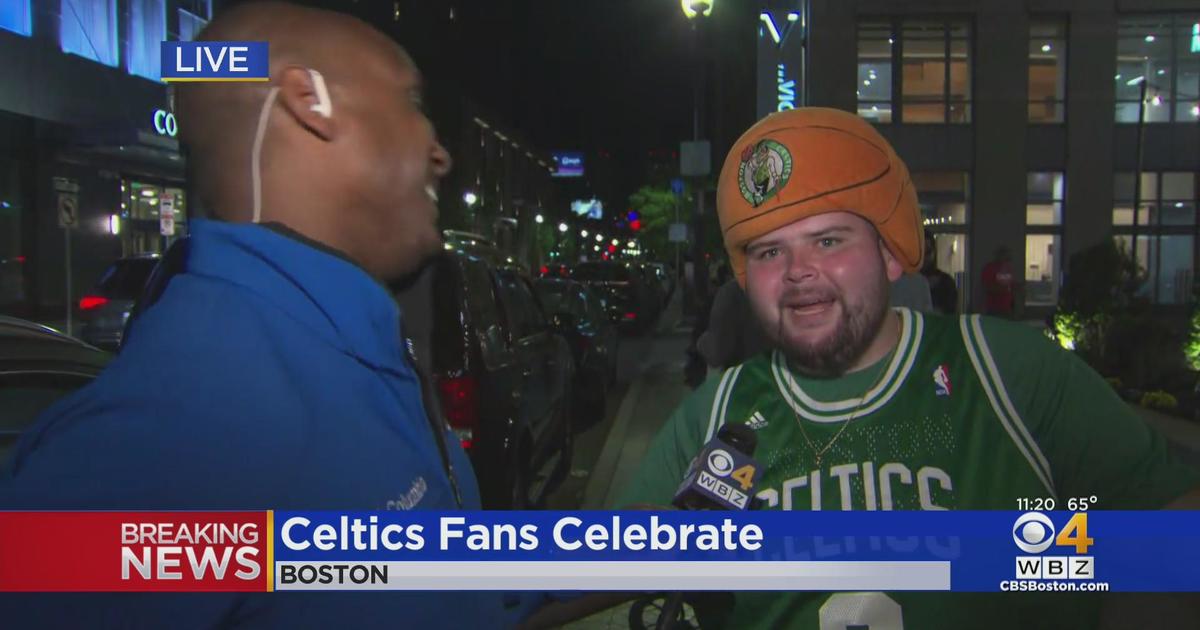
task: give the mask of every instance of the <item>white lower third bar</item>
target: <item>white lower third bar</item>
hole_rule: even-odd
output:
[[[690,561],[668,562],[545,561],[347,562],[276,562],[275,590],[509,590],[553,590],[632,591],[646,590],[793,591],[859,590],[878,591],[950,591],[950,563],[946,561],[882,561],[878,562],[770,561],[720,562]]]

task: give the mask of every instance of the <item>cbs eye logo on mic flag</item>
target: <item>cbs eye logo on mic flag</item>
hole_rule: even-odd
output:
[[[268,42],[262,41],[194,41],[190,42],[164,41],[161,45],[161,58],[162,80],[168,82],[264,82],[269,80]]]

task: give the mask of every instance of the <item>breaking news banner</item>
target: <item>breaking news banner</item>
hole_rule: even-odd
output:
[[[277,512],[0,512],[0,591],[538,590],[563,591],[685,590],[690,591],[1115,591],[1200,592],[1200,516],[1199,512],[687,512]]]

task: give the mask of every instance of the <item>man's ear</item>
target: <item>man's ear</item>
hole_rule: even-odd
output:
[[[904,271],[903,267],[896,257],[892,253],[883,239],[878,239],[879,246],[889,281],[894,283],[903,275]]]
[[[279,81],[279,90],[278,101],[287,112],[304,127],[326,142],[332,140],[336,132],[336,112],[332,106],[331,96],[315,83],[314,73],[300,66],[290,66],[283,71]]]

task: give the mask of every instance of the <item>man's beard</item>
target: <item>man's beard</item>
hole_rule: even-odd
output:
[[[832,378],[841,376],[866,352],[883,325],[888,312],[887,284],[873,287],[860,308],[850,309],[843,296],[834,294],[829,296],[837,302],[841,314],[834,332],[826,338],[810,343],[789,341],[784,334],[784,320],[787,308],[783,304],[787,294],[778,307],[779,321],[776,342],[794,368],[806,375],[819,378]]]

